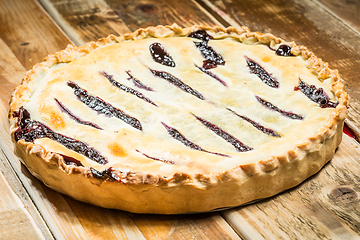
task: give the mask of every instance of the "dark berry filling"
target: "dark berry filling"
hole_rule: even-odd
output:
[[[110,168],[105,169],[102,173],[107,176],[111,179],[117,181],[121,181],[121,179],[113,172],[113,168],[112,167],[108,167]]]
[[[101,72],[100,74],[107,78],[112,85],[120,89],[137,97],[155,106],[158,106],[154,102],[145,96],[140,92],[127,86],[120,83],[114,80],[113,76],[108,74],[105,72]]]
[[[206,60],[203,61],[203,68],[206,69],[211,69],[216,67],[219,65],[225,65],[225,62],[220,54],[215,51],[212,47],[207,44],[207,42],[203,41],[201,42],[194,42],[194,43],[196,46],[201,52],[203,56]]]
[[[70,165],[81,166],[83,167],[84,165],[81,163],[82,162],[72,157],[66,155],[60,154],[63,158],[64,161],[66,165]]]
[[[255,96],[257,100],[258,100],[260,104],[269,109],[277,112],[286,117],[297,120],[301,120],[305,118],[304,117],[300,115],[290,112],[282,110],[277,107],[271,103],[257,96]]]
[[[149,87],[142,83],[142,82],[131,75],[130,71],[126,71],[126,73],[127,73],[129,77],[128,80],[132,80],[132,81],[136,87],[149,91],[153,91],[154,90],[150,87]]]
[[[179,79],[169,73],[168,73],[164,71],[159,71],[150,69],[154,76],[156,76],[166,80],[167,81],[172,84],[179,88],[185,92],[189,93],[202,100],[206,99],[197,91],[192,88],[188,85],[183,82]]]
[[[175,139],[179,141],[185,145],[186,146],[196,150],[203,151],[204,149],[194,143],[190,141],[183,135],[177,130],[176,129],[169,126],[162,122],[162,124],[166,129],[170,135],[171,136]]]
[[[17,125],[21,128],[22,128],[28,124],[28,122],[31,122],[30,113],[23,107],[19,107],[21,108],[17,111],[14,111],[12,114],[13,117],[16,118],[17,118]],[[14,139],[17,141],[19,141],[15,139],[17,138]]]
[[[87,121],[85,121],[76,116],[68,109],[57,99],[55,97],[55,100],[59,106],[61,110],[71,117],[74,120],[78,123],[81,124],[93,127],[97,129],[102,130],[97,124]]]
[[[98,178],[102,178],[104,176],[102,172],[98,171],[95,169],[91,167],[90,168],[91,172],[93,176],[93,177]]]
[[[197,119],[198,120],[209,129],[222,138],[229,143],[234,146],[236,150],[240,152],[244,152],[249,151],[254,149],[244,144],[236,138],[219,127],[212,123],[206,120],[194,115]]]
[[[272,51],[275,51],[276,53],[276,49],[274,49],[270,46],[267,47]]]
[[[316,86],[314,85],[309,85],[300,79],[299,84],[298,86],[294,88],[295,91],[299,90],[303,93],[312,101],[318,104],[321,108],[325,108],[329,107],[334,108],[339,104],[339,102],[333,103],[335,102],[331,102],[330,99],[326,93],[325,93],[323,88],[316,88]]]
[[[133,127],[139,130],[142,130],[142,127],[140,121],[135,118],[130,116],[119,109],[114,107],[110,104],[99,98],[91,95],[85,90],[78,86],[76,83],[72,82],[67,82],[67,85],[73,89],[75,94],[78,98],[81,101],[90,108],[94,110],[100,114],[105,114],[106,116],[119,118],[121,120]]]
[[[188,37],[193,38],[194,38],[207,42],[212,39],[214,38],[210,35],[204,30],[197,30],[199,31],[191,32],[188,36]]]
[[[278,88],[279,86],[279,82],[274,78],[262,67],[256,62],[246,56],[244,56],[246,60],[247,64],[250,69],[250,73],[257,75],[263,82],[269,86],[274,88]]]
[[[287,45],[280,45],[278,49],[276,50],[275,54],[281,56],[294,56],[291,53],[291,47]]]
[[[265,127],[249,118],[239,114],[230,109],[227,109],[239,117],[253,125],[255,128],[268,135],[275,137],[281,137],[281,135],[273,130]]]
[[[139,151],[139,150],[135,150],[140,153],[146,157],[152,160],[164,162],[165,163],[174,165],[176,163],[170,160],[167,160],[153,157]]]
[[[212,152],[206,150],[202,148],[196,144],[187,139],[187,138],[176,129],[169,126],[162,122],[163,125],[167,130],[170,136],[179,141],[186,146],[192,149],[209,153],[222,156],[229,157],[231,156],[229,156],[224,154]]]
[[[221,79],[215,74],[211,72],[210,71],[205,69],[205,68],[197,66],[196,64],[195,66],[204,73],[208,75],[216,80],[222,84],[222,85],[227,86],[226,82]]]
[[[108,177],[109,179],[121,182],[121,179],[115,174],[114,173],[112,167],[110,167],[106,169],[101,172],[91,167],[90,168],[91,172],[93,176],[93,177],[97,178],[101,178]]]
[[[31,120],[29,112],[25,108],[21,107],[18,112],[14,113],[13,117],[19,116],[18,123],[19,128],[15,132],[15,136],[14,134],[15,141],[20,141],[18,140],[23,139],[27,142],[34,142],[34,140],[41,138],[48,138],[61,144],[67,148],[78,153],[83,155],[92,160],[100,164],[105,164],[108,162],[106,158],[102,156],[99,152],[85,143],[69,137],[63,135],[55,132],[40,122]]]
[[[172,58],[161,45],[161,44],[157,42],[152,44],[151,44],[149,48],[151,55],[154,61],[163,65],[171,67],[175,67],[176,64],[175,63]]]
[[[206,60],[203,61],[203,66],[201,66],[205,69],[209,69],[217,67],[219,65],[225,65],[225,61],[224,61],[222,56],[218,53],[210,46],[208,44],[209,40],[213,39],[214,38],[210,35],[204,30],[199,30],[189,34],[188,37],[195,38],[201,40],[201,42],[194,42],[194,43],[198,49],[199,49],[203,56]]]

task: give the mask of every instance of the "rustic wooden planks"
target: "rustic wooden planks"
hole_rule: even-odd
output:
[[[360,137],[360,124],[357,120],[360,116],[360,93],[358,90],[360,86],[358,79],[358,69],[360,69],[360,37],[359,33],[338,18],[344,14],[337,6],[337,1],[323,1],[328,8],[324,7],[316,1],[306,0],[292,0],[288,1],[284,0],[269,0],[220,1],[210,0],[201,0],[202,5],[219,18],[223,18],[230,24],[247,25],[252,31],[266,32],[270,32],[288,41],[295,41],[297,44],[306,46],[325,61],[328,62],[331,68],[338,69],[353,100],[350,106],[348,119],[351,127]],[[359,4],[352,1],[340,1],[343,8],[346,6],[353,9],[347,12],[356,12],[353,6],[359,7]],[[336,16],[328,9],[338,9],[339,16]],[[355,25],[357,20],[352,21]]]
[[[0,91],[1,96],[0,111],[1,117],[0,146],[5,152],[0,157],[2,165],[7,172],[4,176],[9,183],[10,189],[6,185],[0,185],[10,191],[8,197],[17,199],[10,190],[24,195],[17,203],[17,209],[26,206],[34,217],[35,225],[26,212],[19,218],[14,220],[14,224],[25,221],[29,234],[44,235],[46,239],[52,235],[57,239],[172,239],[238,239],[236,232],[245,239],[349,239],[359,237],[360,208],[359,169],[359,145],[346,136],[335,157],[321,172],[298,187],[272,198],[245,207],[241,207],[219,213],[173,216],[132,214],[120,211],[104,209],[76,201],[51,190],[37,180],[22,166],[13,153],[6,122],[7,102],[14,87],[19,83],[25,71],[48,54],[63,49],[70,41],[77,45],[111,34],[121,34],[138,28],[161,24],[171,24],[175,22],[182,26],[189,26],[195,24],[234,26],[247,25],[253,30],[268,32],[307,46],[341,72],[354,99],[350,111],[350,122],[356,130],[359,124],[356,120],[359,109],[355,67],[359,67],[359,37],[357,32],[345,26],[357,26],[357,18],[346,18],[343,10],[337,6],[351,6],[351,1],[321,1],[280,0],[210,1],[206,0],[166,1],[144,0],[132,1],[95,0],[85,1],[40,0],[41,4],[48,12],[49,17],[34,0],[29,1],[21,0],[8,2],[3,0],[0,4]],[[17,173],[27,192],[20,188]],[[32,200],[42,216],[32,207]]]

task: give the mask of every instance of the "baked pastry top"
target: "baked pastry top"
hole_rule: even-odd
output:
[[[272,35],[250,32],[245,26],[241,29],[199,26],[184,28],[173,25],[152,27],[120,36],[111,36],[81,47],[68,46],[65,50],[49,56],[27,73],[22,83],[13,94],[10,113],[11,130],[16,152],[31,172],[51,188],[83,201],[109,208],[116,208],[139,213],[169,213],[199,212],[234,206],[273,195],[298,184],[318,171],[333,155],[341,140],[343,122],[346,116],[348,97],[337,71],[329,69],[328,65],[304,47],[287,42]]]

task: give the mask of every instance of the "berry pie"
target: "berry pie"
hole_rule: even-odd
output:
[[[253,33],[247,28],[195,26],[186,29],[175,25],[151,27],[119,36],[110,36],[80,47],[70,45],[64,50],[49,56],[30,70],[12,95],[9,118],[11,125],[11,136],[15,146],[15,152],[31,173],[51,188],[78,200],[107,208],[119,209],[136,213],[174,214],[212,211],[240,205],[272,196],[297,185],[320,170],[332,157],[341,141],[343,125],[349,100],[337,70],[333,70],[304,46],[299,46],[292,42],[287,42],[270,34]]]

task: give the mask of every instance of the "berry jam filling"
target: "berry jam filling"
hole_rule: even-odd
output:
[[[141,152],[140,151],[136,149],[136,152],[138,152],[142,154],[144,156],[152,160],[164,162],[165,163],[174,165],[176,163],[170,160],[167,160],[153,157]]]
[[[68,115],[74,120],[78,123],[81,124],[93,127],[100,130],[104,130],[97,125],[97,124],[87,121],[85,121],[76,116],[68,109],[57,99],[55,98],[54,100],[56,101],[62,111],[66,113]]]
[[[167,81],[172,84],[179,88],[185,92],[189,93],[202,100],[206,99],[200,94],[200,93],[193,89],[188,85],[183,82],[179,79],[169,73],[168,73],[164,71],[159,71],[150,69],[154,76],[156,76],[166,80]]]
[[[299,90],[303,93],[312,101],[318,104],[321,108],[325,108],[329,107],[334,108],[339,104],[339,102],[333,103],[335,102],[331,102],[330,99],[326,93],[325,93],[323,88],[316,88],[316,86],[314,85],[309,85],[300,79],[299,84],[298,86],[294,88],[295,91]]]
[[[197,119],[198,120],[209,129],[222,138],[229,143],[234,146],[237,151],[242,152],[246,152],[254,149],[244,144],[236,138],[230,134],[223,130],[219,127],[212,123],[206,120],[194,115]]]
[[[78,97],[78,99],[90,108],[94,110],[100,114],[105,114],[106,116],[119,118],[121,120],[133,127],[139,130],[142,130],[142,127],[140,121],[135,118],[128,115],[121,110],[112,106],[112,105],[97,97],[91,95],[85,90],[78,86],[76,83],[72,82],[67,82],[67,85],[70,87],[74,90],[74,94]]]
[[[192,149],[205,152],[212,154],[213,154],[226,157],[231,157],[229,156],[224,154],[212,152],[206,150],[194,143],[189,140],[177,130],[176,129],[169,126],[162,122],[163,126],[165,127],[168,132],[170,136],[184,144],[186,146]]]
[[[212,39],[214,38],[210,35],[204,30],[197,30],[199,31],[191,32],[188,36],[188,37],[193,38],[195,38],[201,40],[205,42],[207,42]]]
[[[18,112],[14,112],[13,116],[18,118],[18,125],[19,127],[16,131],[14,135],[15,141],[20,141],[18,140],[23,139],[27,142],[34,142],[34,140],[41,138],[48,138],[61,144],[65,147],[71,150],[83,155],[92,160],[100,164],[104,164],[108,163],[107,159],[101,155],[98,151],[91,147],[90,147],[85,143],[77,140],[52,131],[50,128],[39,122],[31,120],[29,112],[25,108],[21,107]]]
[[[95,169],[91,167],[90,168],[91,172],[93,176],[93,177],[98,178],[103,178],[104,174],[102,172],[98,171]]]
[[[125,72],[127,73],[129,77],[128,80],[132,80],[132,81],[136,87],[149,91],[155,91],[150,87],[149,87],[142,83],[142,82],[131,75],[130,70]]]
[[[255,128],[268,135],[275,137],[281,137],[281,135],[273,130],[265,127],[256,122],[251,119],[237,113],[230,109],[227,109],[239,117],[253,125]]]
[[[274,78],[262,67],[257,63],[251,59],[246,56],[244,56],[248,65],[248,66],[250,69],[250,73],[257,75],[264,83],[273,88],[279,88],[279,82]]]
[[[211,72],[210,71],[205,69],[205,68],[197,66],[196,64],[195,67],[196,67],[204,73],[208,75],[216,80],[222,84],[222,85],[227,86],[226,82],[221,79],[215,74]]]
[[[101,172],[91,167],[90,168],[91,172],[93,176],[93,177],[98,178],[102,178],[107,177],[112,180],[119,181],[121,182],[121,179],[115,174],[114,173],[112,167],[110,167],[106,169]]]
[[[63,158],[64,161],[66,165],[70,165],[81,166],[83,167],[84,165],[81,163],[82,162],[72,157],[66,155],[60,154]]]
[[[269,109],[277,112],[286,117],[297,120],[303,120],[304,118],[303,116],[290,112],[282,110],[277,107],[271,103],[257,96],[255,96],[257,100],[258,100],[260,104]]]
[[[276,50],[275,54],[281,56],[293,56],[293,54],[291,52],[291,47],[287,45],[280,45],[278,49]]]
[[[209,69],[217,67],[219,65],[225,65],[225,61],[224,61],[222,56],[215,51],[212,47],[208,45],[208,41],[214,38],[210,35],[204,30],[199,30],[189,34],[188,37],[195,38],[201,40],[201,42],[194,42],[194,43],[198,49],[199,49],[203,56],[206,60],[203,61],[203,66],[201,66],[205,69]]]
[[[176,65],[172,58],[161,45],[160,43],[156,42],[152,44],[151,44],[149,48],[151,55],[154,61],[163,65],[171,67],[175,67]]]
[[[122,181],[121,180],[113,171],[113,169],[114,168],[110,167],[106,169],[102,172],[104,176],[105,175],[108,176],[110,179],[118,181]]]
[[[203,68],[206,69],[211,69],[216,67],[219,65],[225,65],[225,62],[220,54],[219,54],[210,46],[204,41],[200,42],[194,42],[194,43],[196,46],[201,52],[203,56],[206,60],[203,61]]]
[[[139,98],[157,107],[156,103],[155,103],[151,100],[145,96],[140,92],[136,90],[126,86],[114,80],[113,76],[108,74],[105,72],[100,72],[101,75],[108,79],[111,84],[116,87]]]

